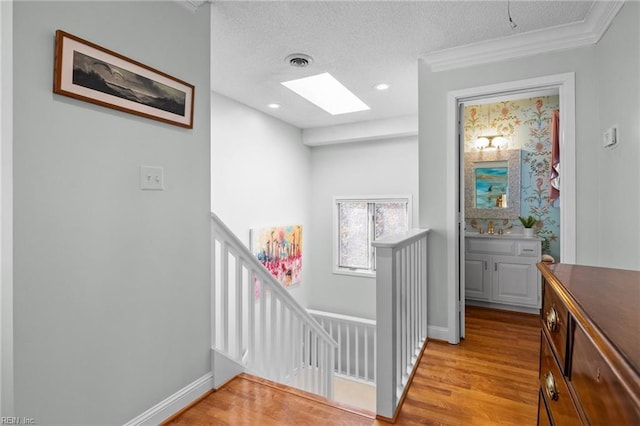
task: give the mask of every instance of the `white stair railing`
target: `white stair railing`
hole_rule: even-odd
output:
[[[360,381],[375,384],[377,363],[376,350],[376,321],[339,314],[313,310],[307,310],[332,337],[338,344],[335,368],[336,374]]]
[[[376,409],[379,417],[391,420],[395,417],[399,404],[408,388],[409,383],[427,339],[427,239],[429,230],[412,230],[407,233],[388,237],[373,243],[376,250],[376,278],[377,356]]]
[[[212,347],[232,360],[243,365],[247,372],[329,398],[333,398],[333,374],[337,344],[329,335],[270,273],[216,215],[212,213],[211,231],[212,275]]]

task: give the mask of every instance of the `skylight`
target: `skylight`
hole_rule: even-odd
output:
[[[282,82],[283,85],[329,113],[335,115],[367,110],[371,109],[329,73],[324,73],[304,78]]]

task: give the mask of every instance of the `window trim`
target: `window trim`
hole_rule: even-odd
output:
[[[376,271],[369,269],[360,269],[339,267],[339,232],[338,205],[342,202],[364,202],[368,203],[385,202],[407,202],[407,221],[408,229],[412,229],[413,225],[413,218],[412,195],[407,194],[403,195],[380,195],[358,196],[334,196],[332,209],[333,213],[332,240],[333,240],[332,255],[332,274],[362,277],[367,278],[376,278]]]

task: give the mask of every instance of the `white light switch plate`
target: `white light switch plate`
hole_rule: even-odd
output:
[[[163,168],[154,166],[140,166],[140,189],[145,190],[164,190],[164,185]]]
[[[603,146],[609,148],[607,147],[612,147],[616,145],[618,142],[618,127],[619,126],[615,125],[614,126],[607,129],[603,132]]]

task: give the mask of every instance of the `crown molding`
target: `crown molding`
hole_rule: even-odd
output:
[[[422,60],[435,72],[530,56],[546,52],[583,47],[596,44],[604,34],[623,5],[624,1],[595,1],[586,20],[570,24],[543,29],[498,39],[489,40],[458,47],[436,51],[422,56]]]

